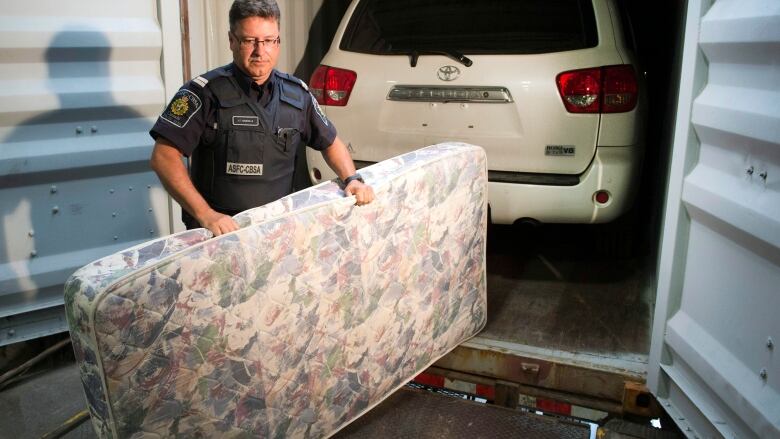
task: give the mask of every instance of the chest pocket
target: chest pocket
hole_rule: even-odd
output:
[[[233,106],[228,106],[229,102],[222,104],[220,111],[220,125],[224,128],[220,134],[224,137],[224,147],[220,155],[222,155],[217,173],[230,176],[258,177],[264,175],[264,140],[266,133],[261,120],[251,109],[247,104],[243,103]]]
[[[229,175],[242,176],[262,176],[264,165],[264,143],[262,140],[264,136],[262,131],[258,130],[236,129],[227,130],[227,147],[225,151],[225,168],[224,172]]]
[[[299,147],[303,145],[304,141],[304,119],[303,114],[305,93],[300,87],[294,86],[282,79],[279,84],[280,85],[279,96],[279,104],[276,123],[277,129],[276,144],[285,153],[295,153]]]

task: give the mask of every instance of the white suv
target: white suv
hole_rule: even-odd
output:
[[[309,81],[311,90],[349,147],[358,168],[424,146],[446,141],[461,141],[485,147],[488,159],[490,212],[494,223],[508,224],[528,220],[552,223],[604,223],[616,218],[630,207],[638,178],[643,151],[644,98],[631,46],[622,28],[620,12],[611,0],[393,0],[355,0],[346,12],[329,51]],[[319,154],[307,151],[309,174],[314,183],[334,177]]]

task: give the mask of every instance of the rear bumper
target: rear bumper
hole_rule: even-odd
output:
[[[529,218],[546,223],[605,223],[615,219],[631,207],[638,182],[643,148],[637,146],[598,147],[594,159],[586,170],[580,177],[578,184],[571,186],[553,186],[538,184],[524,184],[489,182],[489,200],[492,222],[499,224],[510,224],[521,218]],[[324,180],[335,178],[335,174],[328,168],[320,154],[307,149],[308,170],[311,181],[316,184]],[[610,198],[608,202],[602,205],[595,202],[594,193],[599,190],[609,191]],[[324,178],[317,180],[311,171],[316,167],[322,172]]]
[[[593,161],[580,178],[579,184],[572,186],[554,186],[489,182],[489,201],[491,208],[492,222],[500,224],[510,224],[521,218],[530,218],[547,223],[602,223],[612,221],[631,207],[639,179],[642,148],[635,146],[626,147],[598,147]],[[610,199],[606,204],[598,204],[594,199],[594,193],[600,190],[609,191]]]

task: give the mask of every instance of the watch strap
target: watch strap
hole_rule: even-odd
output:
[[[357,180],[361,182],[361,183],[365,183],[362,177],[359,173],[356,173],[344,179],[343,182],[344,186],[348,185],[351,182]]]

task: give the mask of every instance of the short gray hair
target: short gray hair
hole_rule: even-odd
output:
[[[237,22],[243,19],[251,17],[261,17],[267,19],[272,19],[276,20],[277,24],[280,24],[280,11],[276,0],[235,0],[232,5],[229,12],[229,18],[230,30],[234,32]]]

